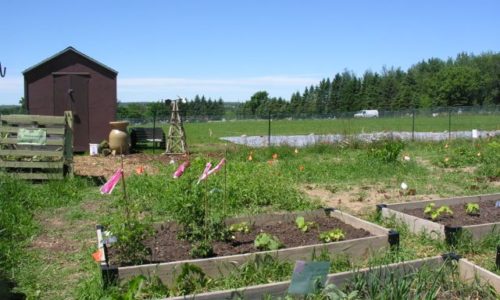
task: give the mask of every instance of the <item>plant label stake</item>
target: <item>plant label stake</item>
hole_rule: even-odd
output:
[[[299,294],[305,296],[309,294],[314,293],[320,288],[324,286],[329,269],[330,265],[330,261],[314,261],[316,262],[308,261],[310,262],[302,261],[296,261],[290,285],[288,289],[288,293],[293,294]]]

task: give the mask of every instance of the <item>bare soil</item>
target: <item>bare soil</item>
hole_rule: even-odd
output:
[[[277,237],[284,246],[284,248],[296,247],[323,243],[319,239],[319,233],[325,231],[337,228],[341,228],[345,234],[345,240],[355,239],[370,236],[370,233],[364,230],[355,228],[337,219],[325,216],[321,216],[311,220],[305,220],[315,222],[318,227],[312,228],[305,233],[298,229],[294,221],[283,222],[279,221],[261,226],[252,226],[250,232],[245,234],[238,232],[234,233],[234,238],[227,241],[215,241],[213,245],[215,256],[224,256],[241,254],[255,252],[259,251],[254,246],[255,237],[261,232],[265,232]],[[169,222],[162,225],[157,228],[155,236],[145,241],[145,245],[152,250],[151,258],[147,261],[154,262],[166,262],[193,259],[190,255],[191,245],[186,241],[177,238],[181,230],[177,224],[173,222]],[[109,252],[111,262],[121,264],[112,260],[116,254],[116,250],[110,247]]]
[[[372,186],[368,185],[360,186],[353,186],[348,190],[332,191],[320,186],[313,184],[303,185],[301,189],[305,194],[314,199],[318,199],[325,207],[333,207],[355,215],[362,215],[368,213],[373,210],[376,204],[414,201],[440,199],[440,195],[435,194],[415,195],[410,193],[404,194],[398,189],[387,189],[381,186]]]
[[[482,224],[500,222],[500,208],[495,208],[495,200],[484,202],[480,203],[480,211],[479,215],[470,215],[466,213],[464,205],[454,205],[450,206],[453,212],[453,216],[443,216],[436,220],[435,222],[445,225],[452,226],[462,226]],[[421,218],[427,219],[431,218],[423,214],[423,209],[407,209],[402,212]]]

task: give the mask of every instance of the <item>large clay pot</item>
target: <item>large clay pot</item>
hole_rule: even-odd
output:
[[[116,154],[124,154],[128,153],[129,146],[128,143],[128,138],[127,127],[129,123],[126,121],[115,121],[109,123],[112,129],[109,135],[109,144],[110,150],[114,150]]]

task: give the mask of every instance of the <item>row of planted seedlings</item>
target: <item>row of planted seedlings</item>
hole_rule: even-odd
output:
[[[214,169],[208,164],[198,180],[186,179],[187,186],[199,201],[185,201],[183,213],[178,216],[177,221],[159,224],[154,227],[155,234],[145,242],[144,216],[133,206],[127,198],[125,184],[123,180],[123,197],[117,202],[126,218],[121,227],[111,227],[112,234],[100,225],[97,230],[99,251],[95,255],[101,266],[105,283],[128,280],[134,281],[155,278],[160,279],[157,283],[164,287],[159,295],[183,295],[207,291],[209,286],[229,289],[227,291],[198,294],[196,298],[216,299],[229,297],[228,295],[242,295],[246,298],[260,298],[266,295],[282,295],[286,293],[289,281],[251,287],[249,286],[263,281],[253,278],[223,283],[226,278],[248,276],[248,270],[259,269],[258,265],[268,265],[278,276],[265,276],[264,282],[286,280],[292,272],[291,264],[297,260],[332,259],[329,271],[345,271],[351,269],[353,261],[366,259],[370,254],[379,253],[390,245],[397,247],[399,237],[398,233],[330,208],[317,210],[288,213],[271,213],[248,216],[228,217],[224,190],[209,189],[207,177],[224,168],[224,177],[227,176],[223,160]],[[421,265],[442,265],[443,258],[436,258],[388,266],[389,270],[418,274]],[[328,276],[322,284],[329,286],[333,283],[346,286],[360,274],[374,275],[373,269],[366,269],[361,271]],[[479,274],[481,278],[485,277],[484,272],[463,259],[454,265],[462,279],[469,279]],[[174,177],[180,177],[189,165],[186,161],[174,172]],[[342,293],[342,290],[325,288],[318,293]],[[213,198],[223,205],[214,210]],[[393,277],[395,272],[377,271],[390,274],[387,278]],[[488,279],[491,284],[495,285],[495,280]]]
[[[429,238],[442,241],[451,247],[479,264],[476,268],[481,269],[484,274],[483,278],[488,278],[497,291],[500,291],[500,194],[493,194],[462,197],[456,197],[443,199],[413,202],[377,205],[378,214],[383,218],[396,220],[408,228],[411,233],[428,236]]]
[[[226,187],[227,177],[226,161],[223,159],[214,167],[208,162],[200,177],[185,176],[191,163],[187,161],[180,164],[173,176],[185,189],[185,196],[174,220],[155,224],[151,218],[149,224],[143,208],[138,208],[137,203],[129,199],[122,169],[118,171],[100,190],[104,193],[110,193],[121,179],[122,192],[117,198],[115,214],[123,219],[97,226],[98,250],[93,256],[100,264],[105,285],[135,278],[139,276],[155,277],[168,287],[181,282],[191,282],[194,287],[205,281],[222,279],[255,262],[275,263],[289,269],[296,260],[306,261],[321,255],[338,256],[341,261],[354,261],[366,259],[371,254],[399,243],[398,233],[375,224],[362,220],[333,208],[319,208],[300,211],[251,214],[231,216],[228,212]],[[197,289],[185,286],[174,291],[169,294],[189,294]],[[209,184],[210,180],[215,177],[214,173],[218,173],[220,187]],[[201,165],[195,162],[189,170]],[[272,163],[265,167],[272,168]]]
[[[482,231],[469,231],[465,226],[450,233],[447,239],[443,231],[437,232],[426,229],[415,231],[414,222],[410,223],[395,214],[387,214],[386,205],[379,205],[377,215],[391,221],[386,223],[404,228],[404,232],[438,250],[455,250],[441,255],[413,260],[405,260],[405,249],[393,248],[391,253],[385,257],[380,257],[380,253],[368,260],[369,267],[353,271],[337,272],[327,275],[323,273],[317,277],[317,282],[311,281],[304,298],[313,299],[439,299],[444,297],[452,299],[470,298],[483,299],[498,299],[500,291],[500,236],[494,223],[488,223],[488,217],[483,218]],[[293,280],[302,277],[297,264],[291,280],[251,286],[222,291],[216,291],[188,296],[193,299],[231,299],[235,298],[252,299],[281,298],[296,292],[298,284]],[[454,211],[462,208],[467,213],[479,217],[481,207],[488,208],[485,204],[492,200],[496,204],[499,194],[457,198],[437,200],[421,205],[422,210],[429,220],[439,221],[439,217],[434,212],[444,205],[449,205],[446,210],[449,219]],[[479,266],[474,262],[475,254],[484,252],[495,264]],[[404,203],[403,207],[407,205],[411,206],[416,203]],[[495,213],[495,209],[489,208],[489,213]],[[402,262],[390,263],[401,258]],[[172,299],[185,299],[185,296]]]
[[[500,256],[499,252],[500,246],[500,194],[491,194],[487,195],[480,195],[414,202],[376,205],[380,215],[386,218],[394,218],[406,225],[415,234],[424,233],[435,239],[444,240],[447,244],[461,248],[467,248],[473,254],[480,244],[487,244],[486,248],[491,253],[485,260],[484,265],[492,271],[500,272]]]

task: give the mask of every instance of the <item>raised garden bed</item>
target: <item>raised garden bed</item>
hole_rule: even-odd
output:
[[[188,242],[177,240],[177,225],[169,223],[159,227],[156,237],[145,242],[152,248],[151,263],[132,266],[121,266],[113,260],[110,249],[104,251],[102,240],[102,226],[97,229],[99,247],[105,254],[102,258],[103,275],[124,279],[139,275],[157,275],[167,285],[173,281],[180,271],[182,264],[187,263],[199,266],[205,274],[213,278],[221,277],[248,261],[253,260],[257,255],[270,254],[279,259],[291,261],[311,259],[314,254],[318,255],[326,250],[330,255],[344,253],[352,260],[361,259],[378,250],[399,242],[399,237],[397,233],[334,209],[326,209],[307,212],[274,214],[267,214],[229,219],[225,222],[229,225],[244,222],[252,225],[252,230],[246,234],[239,232],[234,235],[235,239],[229,242],[215,242],[214,247],[215,257],[200,259],[191,259],[189,255],[190,247]],[[295,224],[296,216],[302,216],[307,220],[316,222],[322,231],[334,228],[342,228],[345,233],[345,240],[323,244],[318,238],[318,229],[312,229],[307,232],[301,232]],[[271,251],[257,251],[254,247],[254,240],[257,234],[262,231],[274,235],[284,244],[285,248]]]
[[[405,262],[391,264],[378,267],[366,268],[355,271],[330,274],[327,276],[326,285],[333,284],[339,288],[342,288],[356,277],[363,276],[375,276],[381,280],[384,278],[393,276],[400,277],[416,272],[420,269],[425,268],[432,270],[436,270],[444,265],[446,258],[457,261],[457,270],[460,280],[465,283],[474,281],[476,278],[483,284],[487,283],[493,287],[500,294],[500,276],[497,275],[453,254],[447,254],[445,255]],[[191,295],[168,298],[173,300],[188,299],[206,300],[219,299],[263,299],[266,297],[272,298],[285,296],[291,281],[284,281],[282,282],[258,285],[237,289],[204,293],[195,295]]]
[[[406,224],[413,233],[418,233],[425,232],[438,239],[445,239],[449,242],[453,242],[456,238],[456,234],[465,231],[469,232],[473,240],[478,240],[491,233],[500,233],[500,208],[495,207],[496,201],[500,201],[500,194],[492,194],[488,195],[483,195],[433,200],[415,202],[391,204],[381,204],[377,205],[377,209],[381,212],[382,217],[394,217]],[[432,221],[432,213],[423,213],[427,208],[433,213],[443,206],[446,206],[451,209],[452,213],[445,213],[434,215],[435,219]],[[466,214],[466,205],[472,203],[478,205],[479,209],[479,213]]]

